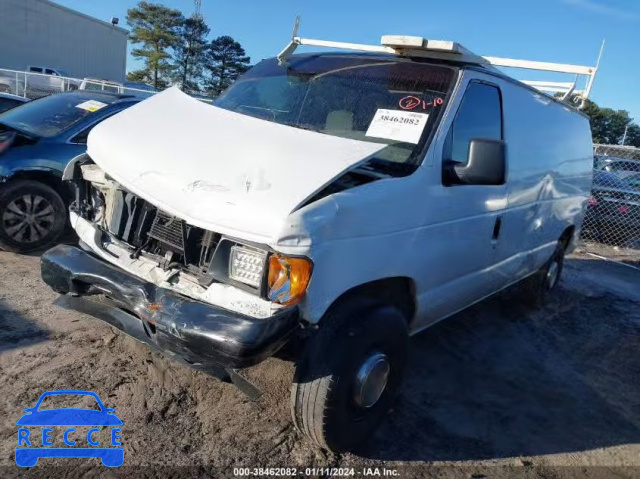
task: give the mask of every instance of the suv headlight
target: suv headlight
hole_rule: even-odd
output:
[[[284,305],[291,305],[296,303],[301,300],[307,289],[310,280],[313,264],[309,259],[301,257],[290,257],[278,254],[274,254],[269,257],[268,285],[267,295],[270,300]]]
[[[252,249],[242,246],[232,246],[229,261],[229,277],[234,280],[246,284],[255,288],[259,288],[262,282],[267,253],[263,251]]]

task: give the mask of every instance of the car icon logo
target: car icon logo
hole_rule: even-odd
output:
[[[124,452],[121,442],[121,428],[123,423],[115,414],[113,408],[106,408],[96,393],[89,391],[73,390],[45,391],[33,407],[25,409],[25,414],[17,421],[18,431],[18,446],[15,450],[15,461],[18,466],[25,467],[35,466],[40,458],[100,458],[105,467],[120,467],[124,461]],[[42,401],[50,401],[49,397],[59,402],[85,400],[91,404],[93,408],[67,407],[46,408]]]

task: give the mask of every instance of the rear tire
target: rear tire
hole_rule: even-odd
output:
[[[408,357],[409,338],[406,320],[402,313],[395,307],[358,300],[330,314],[324,319],[320,331],[308,341],[302,358],[297,367],[291,394],[291,404],[293,420],[298,429],[320,447],[337,452],[352,450],[372,437],[375,430],[387,415],[394,396],[400,386]]]
[[[55,190],[47,185],[37,181],[29,180],[20,180],[8,184],[0,190],[0,248],[14,253],[27,253],[47,248],[55,244],[65,230],[66,218],[66,208],[63,200]]]
[[[549,295],[555,288],[560,280],[563,269],[565,250],[563,243],[559,241],[552,256],[543,267],[535,273],[524,280],[522,284],[522,292],[523,298],[527,305],[534,308],[538,308],[543,307]]]

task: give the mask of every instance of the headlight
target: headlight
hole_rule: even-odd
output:
[[[251,249],[243,246],[232,246],[229,263],[229,277],[234,280],[238,281],[256,288],[260,287],[264,271],[265,262],[267,253],[263,251]]]
[[[306,291],[310,280],[313,264],[309,259],[298,257],[289,257],[277,254],[269,256],[268,289],[267,295],[270,300],[285,305],[292,305],[299,301],[303,296]]]

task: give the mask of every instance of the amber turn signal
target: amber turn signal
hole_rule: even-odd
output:
[[[268,283],[268,298],[272,301],[285,305],[291,305],[296,303],[301,300],[305,293],[310,280],[313,264],[309,259],[300,257],[291,257],[275,254],[270,256],[269,260]]]

